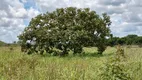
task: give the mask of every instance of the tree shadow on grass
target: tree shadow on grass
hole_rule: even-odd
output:
[[[109,53],[99,54],[96,52],[90,53],[92,52],[84,52],[86,53],[82,53],[78,54],[79,53],[75,54],[71,54],[64,56],[58,56],[60,55],[55,56],[47,54],[41,55],[41,57],[57,57],[68,58],[79,57],[83,57],[81,58],[85,57],[83,58],[88,57],[97,57],[95,58],[104,57],[108,57],[114,55],[114,53]]]
[[[76,56],[85,57],[97,57],[97,58],[101,57],[105,57],[112,56],[114,54],[112,53],[99,54],[97,52],[93,53],[86,52],[88,53],[81,54]]]

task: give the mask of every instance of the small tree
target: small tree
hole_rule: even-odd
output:
[[[60,53],[60,55],[63,55],[68,54],[69,49],[75,53],[81,53],[83,49],[81,49],[85,46],[94,46],[98,47],[98,50],[101,55],[104,50],[105,50],[106,46],[106,36],[109,36],[110,32],[110,30],[108,26],[111,24],[110,18],[106,13],[102,14],[102,16],[97,15],[95,11],[90,11],[90,8],[78,9],[74,7],[66,7],[68,8],[63,8],[57,9],[51,13],[49,13],[41,14],[36,17],[32,19],[28,27],[26,27],[24,31],[19,37],[19,39],[21,43],[21,45],[27,49],[26,52],[30,51],[31,52],[38,52],[42,54],[45,50],[48,53]],[[29,46],[27,48],[26,44],[27,45]]]

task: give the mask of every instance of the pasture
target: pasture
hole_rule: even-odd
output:
[[[10,49],[10,47],[0,47],[0,80],[104,80],[104,78],[99,76],[103,72],[102,68],[104,68],[110,59],[111,58],[116,54],[117,49],[114,47],[108,47],[104,53],[102,54],[104,55],[98,55],[97,52],[96,48],[93,47],[89,48],[84,48],[84,54],[80,55],[74,55],[70,54],[69,56],[64,57],[44,55],[35,54],[29,55],[20,52],[20,47],[13,47],[13,49]],[[141,77],[142,71],[142,48],[137,47],[127,48],[129,47],[124,47],[125,60],[121,62],[123,65],[124,72],[128,74],[131,78],[133,80],[142,80],[142,75]],[[112,72],[106,72],[106,74],[110,74]]]

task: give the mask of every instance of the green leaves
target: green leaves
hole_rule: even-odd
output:
[[[40,51],[41,50],[46,50],[46,52],[50,52],[47,50],[52,50],[57,52],[59,52],[55,50],[59,50],[63,55],[66,53],[68,53],[69,50],[73,51],[75,53],[81,53],[84,46],[96,46],[99,48],[104,48],[102,49],[98,49],[101,50],[101,54],[105,49],[105,48],[101,46],[105,46],[105,37],[108,36],[109,32],[110,32],[108,27],[106,26],[109,26],[111,22],[109,16],[106,14],[101,15],[103,16],[102,18],[97,15],[95,11],[90,11],[90,8],[78,9],[74,7],[68,7],[66,8],[55,9],[57,10],[50,13],[41,14],[36,17],[32,19],[29,25],[19,37],[20,41],[25,44],[29,39],[32,43],[33,41],[33,38],[36,38],[36,40],[34,40],[35,43],[34,48]],[[95,36],[94,32],[96,31],[99,35],[100,36]],[[27,48],[29,49],[30,52],[31,50],[31,48]],[[34,51],[33,48],[32,50]]]

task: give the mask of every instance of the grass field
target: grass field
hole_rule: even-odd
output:
[[[52,56],[46,55],[42,56],[37,54],[35,55],[28,55],[20,52],[20,47],[13,47],[13,50],[10,50],[9,47],[0,47],[0,80],[105,80],[102,78],[100,78],[99,74],[100,74],[102,70],[101,69],[108,61],[116,52],[116,48],[108,47],[104,53],[103,55],[97,55],[97,51],[96,48],[84,48],[85,54],[83,55],[74,55],[76,56],[70,55],[66,57]],[[142,48],[130,48],[124,47],[125,55],[125,61],[123,61],[124,67],[124,68],[129,75],[131,76],[132,80],[142,80],[142,75],[141,77],[142,71],[142,66],[141,68],[142,60]]]

